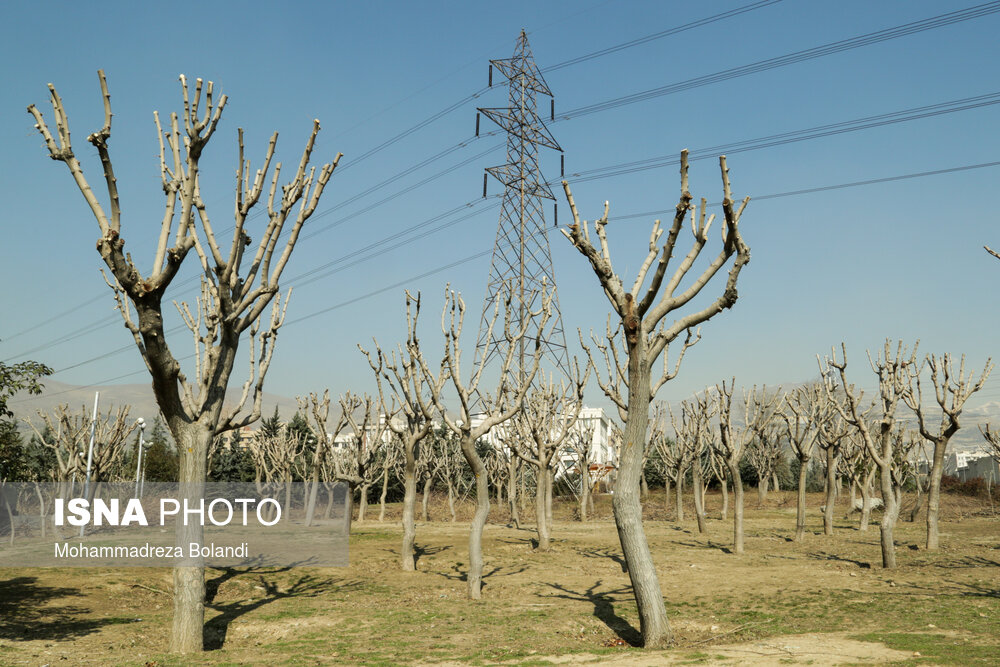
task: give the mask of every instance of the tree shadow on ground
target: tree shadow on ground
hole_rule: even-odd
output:
[[[627,573],[627,565],[623,555],[619,552],[610,548],[598,548],[577,548],[576,552],[581,555],[588,558],[604,559],[608,559],[618,564],[621,569],[622,573]]]
[[[488,571],[483,572],[481,585],[484,590],[487,587],[489,578],[495,576],[509,576],[522,573],[527,570],[527,566],[523,566],[518,569],[511,568],[508,572],[501,572],[505,569],[501,566],[497,566]],[[468,582],[468,574],[467,570],[463,568],[461,563],[457,563],[451,566],[451,572],[441,571],[432,572],[435,574],[449,580]]]
[[[78,638],[98,631],[102,626],[138,622],[133,618],[103,618],[97,619],[79,618],[91,612],[89,608],[77,605],[60,605],[54,604],[58,599],[83,596],[79,588],[42,586],[37,583],[37,577],[17,577],[0,581],[0,638],[15,640],[68,640]]]
[[[416,567],[420,559],[424,556],[431,556],[452,548],[450,545],[438,546],[434,547],[419,545],[415,543],[414,546],[414,566]],[[391,548],[382,550],[386,552],[398,557],[400,556],[400,550]]]
[[[824,560],[841,562],[853,564],[862,569],[872,569],[872,563],[851,558],[827,552],[813,552],[808,554],[808,557],[817,560]]]
[[[594,606],[593,615],[601,621],[620,638],[632,646],[640,648],[643,644],[641,633],[625,619],[617,614],[614,608],[615,596],[632,596],[632,587],[626,586],[619,589],[602,592],[597,592],[603,582],[599,580],[582,592],[574,591],[560,584],[550,583],[545,584],[559,593],[543,594],[543,597],[553,597],[580,602],[588,602]]]
[[[322,578],[310,575],[303,575],[289,585],[283,588],[273,575],[287,572],[290,568],[273,569],[262,573],[259,568],[218,568],[222,571],[218,576],[206,582],[206,607],[220,613],[206,622],[203,635],[205,650],[218,650],[224,645],[230,625],[236,619],[259,608],[277,601],[290,598],[313,598],[334,590],[341,591],[355,590],[361,587],[361,582],[344,580],[331,577]],[[263,589],[263,596],[255,599],[241,599],[223,602],[215,601],[220,586],[227,581],[242,576],[252,577],[256,576],[259,588]]]
[[[706,548],[717,549],[727,554],[733,554],[732,548],[723,544],[717,543],[709,538],[705,543],[702,543],[694,541],[683,541],[675,543],[681,546],[685,546],[695,548]]]
[[[978,581],[945,580],[936,582],[932,585],[909,583],[910,587],[925,594],[936,595],[942,594],[957,595],[963,597],[977,597],[1000,598],[1000,584]]]

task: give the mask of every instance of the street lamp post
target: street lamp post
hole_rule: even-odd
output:
[[[144,441],[143,437],[144,431],[146,425],[142,417],[138,417],[137,422],[140,431],[137,446],[137,459],[135,497],[139,496],[140,475],[142,460],[142,456]]]

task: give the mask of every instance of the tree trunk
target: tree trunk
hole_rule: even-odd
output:
[[[732,485],[734,493],[734,553],[739,554],[744,553],[744,542],[743,511],[744,499],[742,479],[741,479],[738,462],[734,461],[727,461]]]
[[[545,502],[546,524],[550,530],[553,522],[552,514],[553,504],[554,471],[549,466],[549,461],[547,461],[545,471],[546,488],[545,493]]]
[[[590,491],[589,464],[581,463],[580,486],[580,522],[586,522],[588,518],[588,504],[590,501]]]
[[[366,482],[360,485],[360,498],[358,512],[358,523],[364,523],[366,516],[366,512],[368,503],[367,500],[369,486]]]
[[[628,409],[613,500],[615,522],[637,606],[644,645],[649,648],[658,648],[670,643],[673,639],[657,574],[642,523],[642,510],[639,495],[639,479],[642,473],[642,463],[648,420],[650,381],[650,370],[646,361],[645,334],[641,332],[629,343],[628,384]]]
[[[511,454],[508,461],[508,508],[510,516],[510,523],[514,528],[519,529],[520,525],[517,503],[517,479],[520,466],[520,459]]]
[[[912,509],[911,510],[907,519],[908,522],[915,522],[915,520],[926,501],[926,496],[923,482],[922,482],[918,472],[915,485],[917,495]]]
[[[432,482],[432,478],[429,475],[425,478],[424,483],[422,497],[422,521],[429,522],[429,515],[428,504]]]
[[[389,472],[389,466],[387,460],[384,468],[382,486],[380,496],[380,510],[378,520],[379,522],[383,522],[385,517]]]
[[[768,490],[768,483],[769,485],[768,475],[759,475],[757,488],[758,498],[758,504],[761,505],[765,502]]]
[[[676,521],[679,523],[684,521],[683,499],[682,492],[683,494],[683,471],[679,470],[675,486]]]
[[[869,524],[871,512],[871,485],[875,470],[873,467],[865,476],[863,480],[860,488],[862,496],[862,507],[861,518],[859,524],[859,531],[867,531]],[[853,505],[851,509],[853,512]]]
[[[669,512],[670,506],[670,501],[671,483],[669,478],[665,474],[664,485],[664,510]]]
[[[698,528],[698,532],[703,534],[706,530],[704,502],[701,464],[699,460],[694,460],[692,468],[692,476],[693,478],[692,485],[694,497],[694,505]]]
[[[403,571],[415,571],[415,555],[414,551],[415,531],[416,474],[415,456],[412,448],[404,448],[405,459],[403,472],[404,482],[404,493],[402,522],[403,532],[401,551],[401,566]]]
[[[797,508],[795,541],[801,541],[805,535],[806,511],[806,489],[809,461],[809,457],[799,457],[800,467],[798,481]]]
[[[893,487],[891,472],[891,461],[886,461],[884,465],[880,466],[881,486],[884,506],[882,519],[880,524],[881,532],[881,543],[883,567],[887,569],[894,569],[896,565],[896,560],[893,536],[894,525],[898,516],[899,508],[897,496]]]
[[[457,515],[455,505],[455,494],[454,485],[449,475],[447,482],[448,504],[452,523],[457,522]]]
[[[176,653],[189,653],[204,651],[205,567],[185,566],[173,568],[173,587],[174,607],[170,651]],[[214,435],[213,430],[195,422],[181,425],[174,423],[172,429],[179,455],[179,495],[195,504],[203,496],[207,470],[207,452]],[[178,521],[176,525],[176,542],[185,549],[190,542],[203,543],[204,527],[199,523]]]
[[[324,483],[324,488],[326,488],[328,495],[328,499],[326,507],[324,514],[324,519],[330,519],[332,514],[332,510],[334,502],[334,496],[333,485],[331,484]]]
[[[352,526],[354,509],[354,495],[355,487],[353,483],[349,483],[346,497],[345,516],[344,524],[345,526],[345,534],[350,535]]]
[[[482,544],[482,535],[488,517],[490,506],[487,472],[481,459],[475,450],[475,441],[471,438],[462,437],[461,448],[474,477],[476,492],[476,509],[470,527],[469,550],[469,566],[467,595],[471,599],[481,599],[483,565]]]
[[[646,478],[644,470],[640,478],[640,499],[644,502],[648,499],[649,495],[649,491],[648,484]]]
[[[729,502],[728,484],[727,480],[723,478],[720,481],[722,495],[722,499],[721,520],[725,521],[727,518]]]
[[[939,440],[934,443],[933,461],[929,476],[929,484],[927,504],[927,536],[926,549],[935,550],[939,548],[939,537],[938,522],[940,503],[941,482],[943,470],[943,462],[948,440]]]
[[[546,502],[547,482],[547,476],[545,472],[542,468],[538,468],[537,473],[536,496],[535,500],[536,510],[536,527],[538,541],[537,550],[544,551],[548,549],[550,537],[547,522]]]
[[[824,524],[824,535],[830,536],[834,534],[833,518],[836,498],[836,480],[837,458],[832,446],[826,449],[826,477],[825,488],[826,494],[823,520]],[[852,486],[852,497],[853,495],[853,484]],[[853,497],[852,499],[852,509],[853,507]]]
[[[778,477],[776,471],[772,471],[771,476],[771,486],[775,492],[781,491]]]

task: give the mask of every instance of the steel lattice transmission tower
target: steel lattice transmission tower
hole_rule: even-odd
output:
[[[476,358],[486,355],[487,366],[494,357],[504,358],[508,343],[504,335],[502,321],[498,321],[490,336],[489,323],[498,300],[500,304],[500,317],[508,317],[512,327],[528,327],[529,335],[538,332],[531,321],[531,310],[540,308],[542,287],[552,292],[551,330],[545,338],[526,336],[521,339],[510,372],[520,378],[526,373],[537,343],[542,346],[543,372],[569,377],[569,358],[559,305],[542,200],[556,200],[541,174],[538,161],[539,146],[563,151],[537,113],[537,95],[553,96],[533,58],[526,34],[522,29],[513,57],[490,61],[490,86],[495,68],[509,81],[509,106],[501,108],[479,108],[478,112],[494,122],[507,133],[507,164],[486,168],[482,195],[486,196],[488,173],[504,185],[499,221],[477,343]],[[476,131],[478,136],[480,119],[477,114]]]

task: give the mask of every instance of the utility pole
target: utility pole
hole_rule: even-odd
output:
[[[555,115],[552,94],[534,60],[526,35],[523,29],[511,58],[490,61],[489,85],[493,85],[494,69],[507,79],[509,106],[500,108],[478,108],[475,134],[479,134],[480,114],[491,120],[507,133],[507,164],[487,168],[484,175],[483,196],[487,193],[488,174],[504,185],[499,222],[477,343],[476,358],[488,360],[506,355],[508,343],[500,323],[490,332],[490,321],[498,300],[502,304],[500,312],[513,327],[524,328],[530,333],[520,339],[511,372],[519,383],[523,381],[533,354],[532,343],[542,346],[543,369],[551,373],[569,378],[569,359],[559,304],[542,201],[556,199],[541,174],[538,156],[540,146],[563,152],[537,112],[537,95],[550,97],[550,119]],[[542,288],[552,293],[551,331],[545,339],[532,338],[531,311],[540,306]]]

